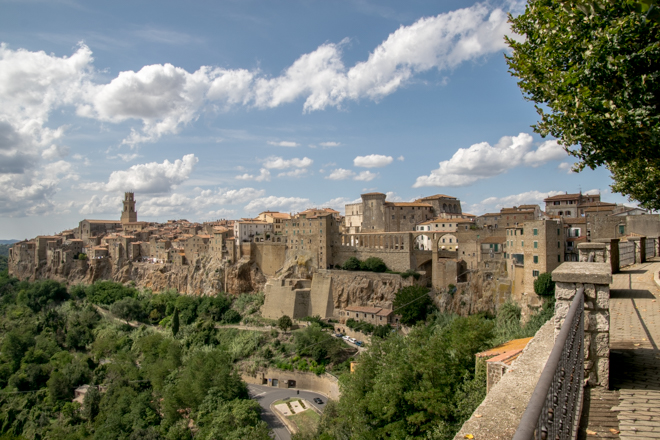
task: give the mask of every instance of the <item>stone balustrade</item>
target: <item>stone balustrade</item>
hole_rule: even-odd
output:
[[[552,272],[552,279],[556,283],[555,294],[556,300],[554,321],[556,337],[560,330],[573,299],[580,288],[584,286],[584,328],[585,332],[584,339],[585,376],[591,386],[599,385],[605,387],[609,386],[609,335],[610,315],[609,308],[610,286],[612,277],[610,264],[603,262],[594,263],[582,262],[564,263]]]

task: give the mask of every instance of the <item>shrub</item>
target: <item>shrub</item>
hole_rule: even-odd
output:
[[[355,257],[351,257],[343,264],[342,269],[344,270],[355,271],[360,270],[361,266],[361,262]]]
[[[387,271],[387,266],[381,258],[375,257],[368,257],[364,262],[360,263],[360,269],[364,271],[368,271],[381,273]]]
[[[278,327],[284,331],[286,331],[292,327],[293,323],[291,319],[288,315],[284,315],[278,319]]]
[[[421,274],[411,269],[408,270],[400,274],[403,279],[406,279],[411,276],[416,280],[420,279],[421,275]]]
[[[555,284],[552,280],[551,272],[546,272],[539,275],[537,279],[534,282],[534,290],[538,295],[545,296],[553,296],[554,294]]]
[[[240,322],[241,318],[241,315],[236,311],[232,309],[231,309],[227,311],[226,311],[223,316],[222,321],[229,324],[234,324]]]
[[[432,301],[428,294],[429,289],[421,286],[410,286],[401,289],[396,295],[393,305],[401,316],[401,322],[405,325],[412,325],[421,320],[425,320],[428,313],[433,310],[434,306]]]

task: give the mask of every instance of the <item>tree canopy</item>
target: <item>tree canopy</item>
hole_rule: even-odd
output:
[[[529,0],[524,14],[511,19],[512,29],[525,39],[506,38],[514,53],[506,57],[512,74],[520,79],[518,84],[526,98],[536,103],[540,119],[534,130],[543,136],[555,136],[567,152],[578,159],[578,169],[607,165],[613,173],[614,189],[640,202],[647,208],[658,209],[660,205],[657,186],[660,157],[660,127],[658,102],[660,58],[660,25],[634,2],[568,0]],[[636,180],[636,186],[629,183]]]

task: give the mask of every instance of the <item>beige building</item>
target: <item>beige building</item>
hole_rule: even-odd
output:
[[[123,203],[123,208],[121,216],[121,224],[133,223],[137,222],[137,212],[135,208],[135,201],[133,192],[126,192],[125,197]]]
[[[561,220],[537,220],[526,222],[519,226],[506,229],[505,253],[509,275],[513,282],[512,294],[517,295],[534,293],[533,282],[541,273],[550,272],[561,264],[564,254],[564,228]]]
[[[264,220],[250,219],[242,219],[242,220],[234,222],[234,237],[240,242],[252,242],[256,240],[260,241],[264,241],[264,238],[272,232],[273,228],[273,224]]]
[[[596,202],[600,202],[600,194],[590,195],[580,193],[574,194],[565,193],[544,199],[546,215],[550,217],[577,217],[585,214],[582,210],[591,205],[586,205]]]
[[[310,255],[314,258],[318,268],[326,269],[333,264],[332,252],[334,244],[340,234],[341,221],[331,212],[319,210],[308,210],[300,213],[285,221],[284,226],[284,241],[288,255],[299,253],[302,254]]]
[[[345,204],[344,233],[359,233],[363,220],[363,206],[362,202],[359,203]]]
[[[272,230],[273,234],[277,235],[281,235],[283,230],[284,221],[291,218],[291,214],[270,211],[266,211],[261,213],[257,216],[255,220],[264,221],[272,225]]]

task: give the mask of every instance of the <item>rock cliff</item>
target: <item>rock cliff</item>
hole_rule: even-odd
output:
[[[240,260],[235,264],[227,266],[220,260],[209,256],[205,256],[185,266],[177,266],[170,264],[139,263],[122,260],[114,261],[108,258],[94,260],[78,261],[57,267],[44,266],[35,271],[32,267],[13,267],[11,273],[20,279],[51,279],[71,285],[80,284],[90,284],[100,279],[110,280],[124,284],[133,282],[136,287],[150,289],[157,292],[172,288],[183,294],[194,295],[214,295],[222,291],[233,294],[262,291],[267,279],[255,264],[247,260]]]
[[[373,306],[377,307],[390,308],[397,292],[403,287],[413,285],[414,278],[410,277],[404,280],[400,275],[355,271],[330,270],[326,272],[332,275],[332,292],[335,310],[349,306]]]

